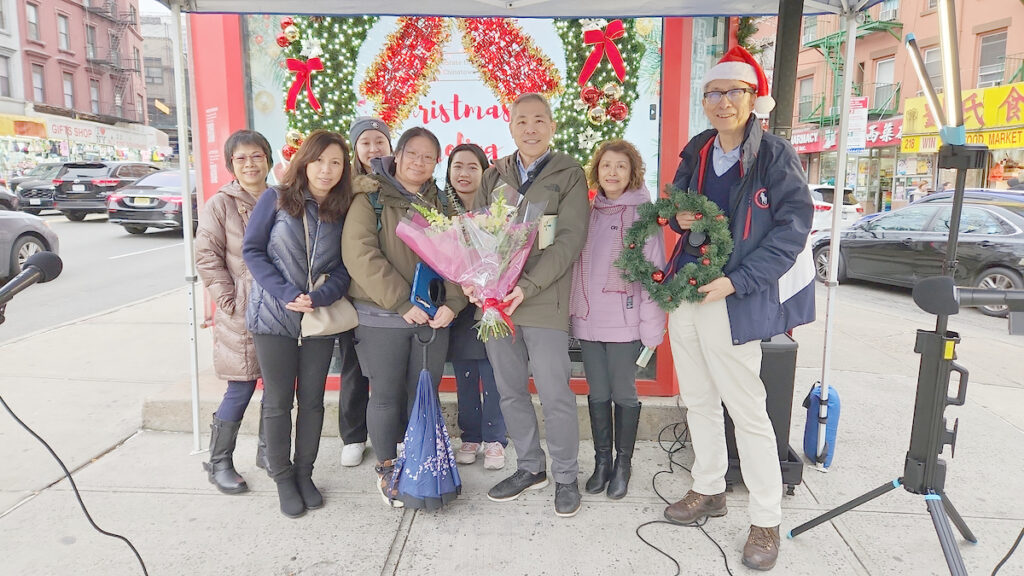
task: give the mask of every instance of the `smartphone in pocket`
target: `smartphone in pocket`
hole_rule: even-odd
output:
[[[409,302],[427,312],[432,319],[440,306],[446,303],[446,289],[444,279],[428,266],[420,261],[416,266]]]

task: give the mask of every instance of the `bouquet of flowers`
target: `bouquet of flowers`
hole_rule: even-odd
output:
[[[503,301],[518,281],[537,233],[539,221],[545,209],[544,203],[531,203],[518,207],[508,204],[504,194],[496,194],[496,198],[488,208],[447,217],[433,209],[413,204],[415,211],[410,211],[397,226],[396,233],[431,268],[449,281],[464,286],[474,286],[474,296],[482,303],[483,315],[476,327],[481,341],[514,334],[514,328]]]

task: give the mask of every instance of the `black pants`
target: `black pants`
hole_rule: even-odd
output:
[[[324,416],[324,387],[334,347],[334,338],[315,338],[303,339],[301,347],[295,338],[269,335],[254,335],[254,342],[264,381],[263,418],[271,475],[276,481],[297,475],[311,475],[318,451]],[[294,468],[291,457],[291,413],[294,397],[298,402],[295,430]]]
[[[392,460],[397,456],[396,444],[402,442],[415,399],[419,375],[424,366],[423,345],[417,341],[417,334],[422,341],[428,340],[431,331],[429,327],[389,328],[378,328],[361,325],[356,328],[356,347],[363,374],[368,377],[372,391],[367,412],[367,425],[370,439],[378,461]],[[427,346],[427,364],[435,394],[442,375],[448,346],[448,328],[437,330],[435,340]]]
[[[339,334],[341,385],[339,396],[339,431],[345,445],[367,441],[367,429],[366,422],[369,397],[369,381],[362,373],[356,353],[354,330]]]

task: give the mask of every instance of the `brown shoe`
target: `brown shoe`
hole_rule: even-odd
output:
[[[767,528],[751,525],[747,541],[744,547],[742,561],[744,565],[751,569],[764,571],[771,570],[775,565],[778,557],[780,544],[779,526]]]
[[[689,490],[683,499],[665,508],[664,516],[668,521],[677,524],[691,524],[699,521],[705,517],[720,517],[726,515],[727,511],[725,492],[714,495],[705,495]]]

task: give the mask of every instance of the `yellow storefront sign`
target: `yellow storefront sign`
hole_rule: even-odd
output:
[[[1024,127],[1012,129],[983,132],[967,132],[966,139],[966,144],[985,144],[990,150],[1024,148]],[[927,134],[925,135],[903,136],[901,144],[901,152],[906,154],[935,153],[941,145],[941,138],[936,134]]]
[[[46,138],[46,126],[41,120],[23,116],[5,115],[0,115],[0,136]]]
[[[962,108],[964,119],[964,125],[967,131],[991,130],[1024,127],[1024,82],[981,89],[966,90],[962,92]],[[916,97],[905,100],[903,134],[925,134],[936,133],[938,128],[935,124],[924,97]],[[944,104],[944,100],[940,95],[940,101]]]

